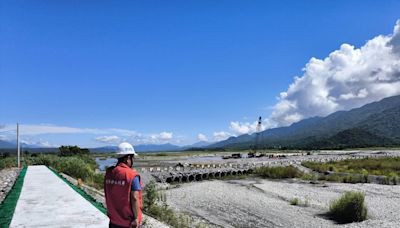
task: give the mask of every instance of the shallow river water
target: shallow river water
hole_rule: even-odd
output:
[[[96,158],[96,162],[99,166],[100,171],[105,171],[106,167],[109,167],[115,165],[117,163],[117,159],[113,158],[109,158],[105,159]]]

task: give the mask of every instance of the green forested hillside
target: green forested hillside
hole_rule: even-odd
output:
[[[400,145],[400,96],[394,96],[347,111],[339,111],[325,117],[316,117],[303,120],[289,126],[266,130],[260,133],[260,138],[258,147],[273,148],[344,148]],[[220,147],[232,149],[245,149],[250,148],[255,145],[256,134],[250,135],[243,135],[236,137],[232,137],[224,141],[212,145],[209,147]]]

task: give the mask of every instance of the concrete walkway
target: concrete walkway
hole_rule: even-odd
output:
[[[75,191],[45,166],[29,166],[25,178],[20,197],[18,201],[10,227],[108,227],[109,218],[100,211]]]

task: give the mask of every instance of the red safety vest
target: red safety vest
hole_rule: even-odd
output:
[[[132,183],[133,179],[139,175],[140,185],[142,188],[142,182],[139,174],[134,170],[130,168],[124,163],[119,163],[114,167],[108,168],[106,172],[104,183],[104,188],[107,210],[107,214],[109,218],[111,223],[117,225],[124,227],[130,227],[130,225],[133,220],[133,212],[131,206],[131,200],[130,195]],[[139,201],[140,209],[138,213],[138,218],[140,225],[142,222],[142,191],[139,191]]]

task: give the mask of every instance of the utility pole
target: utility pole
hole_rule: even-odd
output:
[[[262,128],[262,117],[260,116],[258,120],[257,129],[256,128],[257,133],[260,133]]]
[[[22,167],[20,165],[20,150],[19,135],[19,123],[17,123],[17,153],[18,161],[17,159],[18,168]]]
[[[260,139],[260,134],[262,127],[262,117],[260,116],[258,120],[258,122],[256,130],[256,136],[255,149],[254,153],[257,153],[258,146]]]

